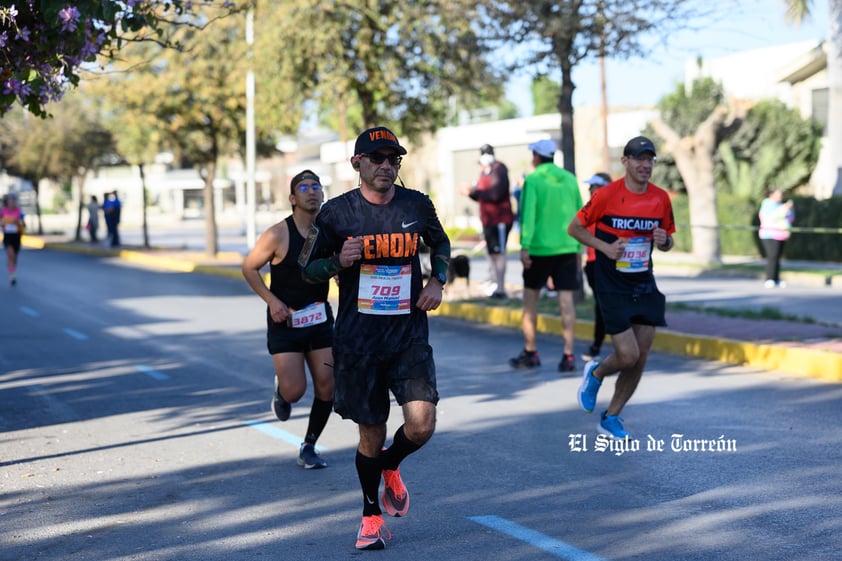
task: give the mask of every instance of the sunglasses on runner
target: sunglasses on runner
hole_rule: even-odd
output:
[[[384,161],[388,160],[391,166],[399,166],[402,160],[402,156],[395,154],[389,154],[389,155],[377,152],[371,153],[363,154],[363,156],[367,157],[373,164],[378,165],[382,164]]]

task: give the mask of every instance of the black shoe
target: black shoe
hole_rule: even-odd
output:
[[[282,397],[279,391],[277,377],[275,377],[275,390],[271,406],[274,414],[281,421],[285,421],[289,419],[291,414],[291,404]]]
[[[600,348],[592,344],[589,348],[587,352],[581,355],[581,359],[586,362],[590,362],[592,360],[598,360],[600,355]]]
[[[576,368],[574,355],[570,354],[565,354],[563,358],[560,362],[557,369],[561,372],[568,372],[575,371]]]
[[[507,295],[506,292],[502,291],[494,291],[489,297],[489,298],[494,299],[507,299]]]
[[[514,368],[538,368],[541,364],[537,351],[529,352],[523,349],[518,356],[509,360],[509,364]]]
[[[305,469],[319,469],[327,467],[327,462],[319,456],[315,449],[314,445],[306,443],[302,443],[297,464]]]

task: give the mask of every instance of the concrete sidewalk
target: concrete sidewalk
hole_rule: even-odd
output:
[[[842,293],[837,282],[825,283],[820,275],[798,272],[799,276],[785,276],[790,284],[786,289],[764,289],[761,280],[753,276],[713,275],[708,271],[690,266],[684,256],[676,255],[672,265],[661,257],[656,264],[656,275],[661,289],[670,303],[682,302],[694,309],[667,312],[668,328],[659,330],[653,350],[668,353],[738,364],[842,383]],[[116,257],[139,265],[178,271],[222,275],[241,280],[240,268],[245,250],[245,240],[212,257],[199,250],[177,246],[149,248],[133,246],[114,249],[88,243],[67,241],[63,235],[41,237],[25,236],[24,244],[27,248],[77,252],[95,256]],[[516,300],[502,305],[486,298],[477,279],[484,276],[486,264],[485,255],[472,257],[472,281],[470,285],[460,278],[447,288],[446,300],[437,313],[469,320],[520,329],[521,310]],[[510,257],[507,273],[507,287],[513,300],[517,299],[520,285],[520,263],[516,257]],[[752,310],[762,311],[772,309],[799,320],[746,319],[738,316]],[[541,315],[538,327],[542,333],[562,335],[559,316]],[[579,320],[576,327],[576,338],[589,343],[592,336],[593,322]],[[694,311],[700,306],[735,312],[736,317]],[[833,279],[837,268],[842,274],[842,266],[832,265]],[[789,262],[783,266],[790,272]]]

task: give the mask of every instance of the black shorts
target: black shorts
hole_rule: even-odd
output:
[[[388,420],[390,409],[389,390],[393,393],[397,402],[401,406],[411,401],[425,401],[436,404],[439,398],[436,386],[436,375],[432,349],[429,345],[417,344],[409,347],[402,352],[372,355],[334,352],[334,410],[345,419],[350,419],[359,424],[372,425],[383,424]]]
[[[552,277],[555,290],[578,290],[580,286],[580,277],[578,269],[578,253],[573,253],[550,256],[530,256],[533,264],[527,269],[523,269],[522,275],[525,288],[539,290],[545,286],[548,278]]]
[[[505,224],[501,223],[499,224],[487,226],[483,228],[483,232],[486,244],[488,254],[498,254],[505,253],[506,249],[508,236],[512,228],[512,224]]]
[[[292,328],[284,324],[279,324],[273,321],[267,309],[267,347],[270,354],[291,353],[305,353],[310,351],[333,346],[333,315],[328,311],[328,321],[314,326],[299,328]]]
[[[19,253],[21,246],[21,234],[17,233],[5,233],[3,239],[3,243],[4,247],[12,247],[15,253]]]
[[[666,326],[665,313],[665,296],[654,287],[650,287],[647,291],[634,294],[610,292],[599,292],[597,298],[604,321],[606,332],[610,335],[615,335],[627,330],[634,324],[661,327]]]

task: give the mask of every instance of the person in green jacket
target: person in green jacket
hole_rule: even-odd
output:
[[[537,304],[541,289],[552,279],[552,288],[556,290],[563,326],[564,347],[563,356],[558,366],[559,372],[575,371],[574,342],[575,314],[574,293],[580,286],[580,243],[567,233],[567,226],[583,204],[577,180],[574,175],[553,163],[557,148],[552,139],[544,139],[529,145],[535,170],[526,177],[521,196],[521,260],[523,267],[523,283],[524,287],[522,325],[525,346],[517,357],[510,359],[510,365],[515,368],[535,368],[541,365],[536,342],[537,316]]]

